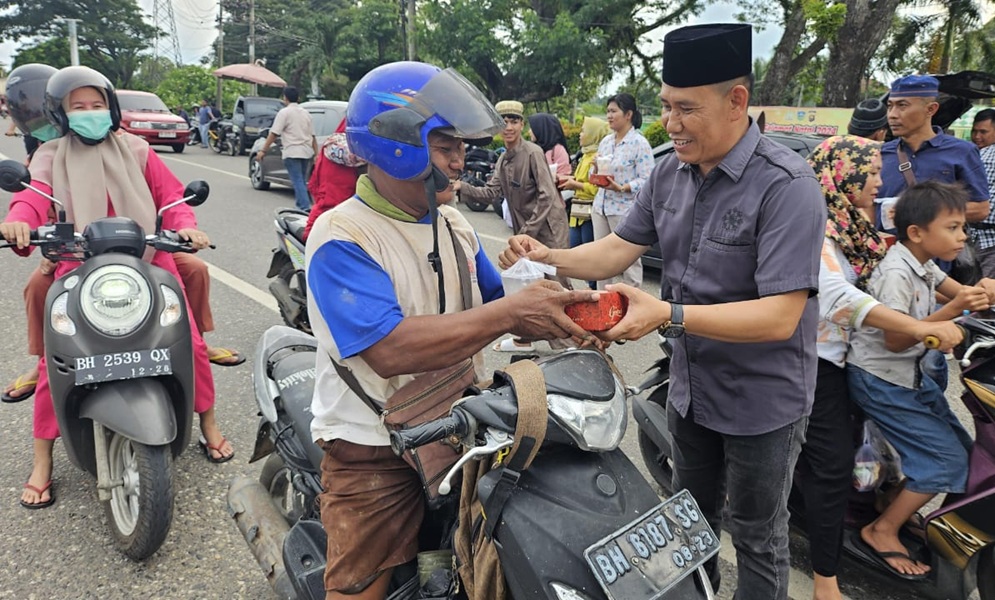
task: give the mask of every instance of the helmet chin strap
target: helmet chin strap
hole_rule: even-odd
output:
[[[439,252],[438,213],[437,193],[443,191],[450,185],[449,178],[437,167],[433,163],[431,173],[425,180],[424,184],[428,206],[433,236],[433,248],[428,256],[428,260],[438,277],[439,295],[439,314],[444,314],[446,306],[444,276],[441,259]]]

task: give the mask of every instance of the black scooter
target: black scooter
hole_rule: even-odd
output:
[[[967,334],[960,350],[963,370],[961,377],[965,389],[961,399],[975,420],[976,440],[969,457],[970,473],[965,494],[947,494],[941,507],[924,517],[925,538],[907,529],[902,531],[901,538],[913,558],[931,566],[929,577],[919,581],[900,580],[878,557],[869,555],[863,545],[856,542],[860,527],[876,518],[872,499],[864,506],[852,502],[847,517],[843,548],[847,555],[869,568],[889,577],[891,581],[932,598],[967,600],[976,589],[982,600],[995,600],[995,320],[964,318],[959,321]],[[634,397],[634,418],[639,428],[639,448],[652,476],[666,493],[672,490],[672,444],[667,423],[667,400],[671,351],[670,340],[661,337],[662,356],[648,372],[646,380],[630,390]],[[805,535],[803,496],[795,485],[789,499],[789,508],[799,533]],[[637,395],[652,389],[646,399]]]
[[[627,421],[627,396],[602,355],[593,351],[574,351],[544,359],[539,365],[545,378],[548,412],[546,440],[531,466],[518,474],[502,464],[478,481],[477,489],[498,550],[510,595],[514,598],[645,600],[714,598],[702,564],[718,551],[718,543],[688,492],[682,492],[663,502],[618,447]],[[319,465],[323,453],[310,439],[310,403],[314,385],[316,341],[297,331],[279,325],[268,330],[259,342],[253,376],[261,417],[253,461],[267,457],[259,482],[245,477],[234,480],[229,489],[229,509],[272,586],[282,598],[324,599],[323,578],[326,539],[315,500],[321,490]],[[390,435],[395,453],[446,439],[464,444],[462,460],[448,473],[440,489],[453,497],[461,493],[449,486],[468,460],[491,460],[513,444],[519,408],[512,386],[501,381],[458,402],[448,417]],[[450,566],[435,570],[422,589],[413,563],[395,570],[390,600],[458,597]],[[421,538],[437,540],[427,551],[449,548],[456,497],[450,504],[427,514]],[[429,592],[439,580],[448,583]]]
[[[484,186],[492,175],[499,157],[499,153],[484,147],[468,146],[466,152],[466,156],[464,160],[464,170],[460,179],[465,183],[478,187]],[[498,215],[503,215],[502,204],[503,199],[500,198],[492,202],[467,198],[462,200],[473,212],[482,212],[491,206]]]
[[[305,273],[305,245],[304,232],[308,219],[308,214],[298,209],[286,208],[276,210],[274,217],[278,246],[272,250],[273,255],[266,277],[274,280],[269,283],[269,290],[276,300],[282,317],[286,324],[307,333],[311,333],[307,304],[307,287]]]
[[[72,464],[96,476],[98,494],[119,550],[133,560],[143,560],[157,551],[170,529],[174,500],[172,462],[189,444],[193,412],[194,387],[193,354],[189,321],[181,285],[172,274],[141,259],[147,247],[168,252],[194,252],[175,232],[161,230],[162,213],[183,202],[196,206],[204,202],[210,190],[204,181],[189,183],[182,199],[159,209],[156,232],[149,236],[131,219],[116,217],[95,220],[79,235],[67,221],[60,201],[30,186],[30,174],[19,161],[0,161],[0,188],[10,192],[31,189],[60,206],[57,223],[31,231],[31,241],[49,261],[79,261],[82,265],[55,281],[47,295],[44,341],[52,400],[65,450]],[[13,243],[1,242],[0,248],[15,247]]]

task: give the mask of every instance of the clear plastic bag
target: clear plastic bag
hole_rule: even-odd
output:
[[[501,274],[505,295],[509,295],[520,291],[533,282],[544,279],[546,275],[555,276],[556,272],[556,267],[522,258]]]
[[[882,482],[885,469],[884,459],[879,449],[882,442],[887,443],[874,422],[868,419],[864,421],[863,440],[855,455],[853,473],[853,485],[856,490],[862,492],[872,491],[878,487]]]

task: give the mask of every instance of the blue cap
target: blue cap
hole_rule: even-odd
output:
[[[939,80],[934,77],[926,75],[910,75],[897,79],[892,83],[889,96],[890,98],[913,97],[934,97],[938,96],[939,90]]]

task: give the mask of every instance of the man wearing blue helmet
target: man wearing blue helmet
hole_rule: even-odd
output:
[[[360,81],[349,99],[346,133],[351,152],[368,163],[368,174],[358,178],[356,195],[319,217],[313,225],[306,248],[309,313],[319,346],[313,404],[312,438],[324,448],[320,512],[328,537],[325,598],[383,599],[394,567],[413,560],[418,550],[418,528],[424,512],[423,484],[417,472],[392,453],[380,413],[403,393],[463,364],[467,384],[483,376],[482,348],[506,332],[531,340],[575,337],[579,341],[595,341],[562,312],[566,304],[597,299],[591,291],[564,291],[554,282],[540,282],[505,298],[498,273],[483,252],[477,234],[457,210],[447,205],[453,197],[452,182],[463,168],[464,140],[492,136],[503,127],[500,118],[483,95],[458,73],[413,61],[378,66]],[[429,392],[427,403],[440,401]]]

